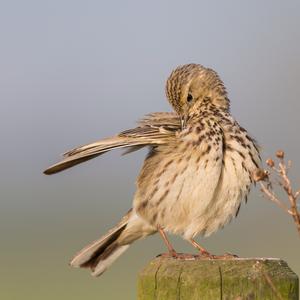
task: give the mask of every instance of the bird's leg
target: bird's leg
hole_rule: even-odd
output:
[[[166,234],[162,228],[160,227],[158,227],[158,231],[160,234],[162,238],[168,249],[169,253],[169,255],[173,257],[177,257],[177,253],[172,245],[169,240]]]
[[[238,256],[233,254],[227,253],[226,253],[222,255],[214,255],[210,253],[204,248],[200,245],[193,239],[189,239],[191,240],[188,240],[196,249],[200,251],[201,255],[203,255],[205,257],[212,259],[231,259],[238,258]]]
[[[191,240],[187,240],[199,251],[200,251],[201,255],[206,256],[212,258],[215,256],[211,254],[204,248],[193,239],[189,239]]]
[[[163,239],[164,243],[165,243],[168,249],[169,253],[158,255],[164,257],[164,256],[168,257],[172,257],[178,259],[189,260],[193,259],[193,261],[196,257],[195,255],[182,253],[177,253],[175,250],[167,237],[166,233],[164,231],[161,227],[158,227],[158,231]]]

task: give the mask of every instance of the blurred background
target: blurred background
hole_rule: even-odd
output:
[[[0,205],[0,230],[1,242],[0,299],[135,299],[137,274],[147,262],[166,249],[159,237],[155,236],[136,243],[101,278],[93,279],[86,270],[71,269],[67,262],[81,247],[105,233],[130,208],[135,186],[135,179],[147,150],[123,157],[116,151],[55,176],[47,177],[42,174],[43,169],[58,160],[63,152],[75,146],[108,136],[135,125],[135,121],[148,112],[171,110],[164,95],[165,81],[172,69],[178,65],[192,62],[215,68],[228,88],[233,115],[260,142],[264,160],[282,147],[293,162],[291,178],[300,187],[299,99],[300,49],[300,1],[175,1],[77,1],[65,0],[39,1],[35,0],[19,1],[11,0],[0,3],[0,34],[1,38],[0,59],[0,132],[1,136],[0,177],[1,200]],[[265,201],[254,187],[247,205],[242,206],[239,217],[223,230],[200,242],[213,253],[231,252],[246,257],[279,257],[287,261],[294,271],[300,274],[300,239],[290,218],[272,203]],[[194,251],[179,238],[172,237],[178,251]]]

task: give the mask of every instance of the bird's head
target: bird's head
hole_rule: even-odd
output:
[[[198,64],[187,64],[176,68],[169,77],[166,84],[166,93],[168,100],[174,109],[178,114],[181,117],[183,125],[185,124],[191,114],[196,111],[205,103],[211,103],[220,108],[227,110],[229,109],[229,101],[227,97],[227,93],[224,85],[217,73],[213,70]]]

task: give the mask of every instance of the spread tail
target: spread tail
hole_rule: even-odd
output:
[[[153,234],[156,230],[148,225],[140,218],[131,209],[114,228],[113,228],[105,235],[99,239],[88,245],[84,248],[71,260],[70,265],[74,267],[90,268],[93,276],[99,276],[105,272],[117,258],[127,250],[132,242],[148,235]]]

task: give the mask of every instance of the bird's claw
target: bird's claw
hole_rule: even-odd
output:
[[[229,259],[227,260],[238,258],[238,256],[234,254],[228,253],[226,253],[222,255],[214,255],[210,254],[209,253],[208,258],[213,259],[217,259],[224,260]]]
[[[173,252],[163,253],[158,255],[157,257],[174,258],[174,259],[185,260],[194,260],[199,258],[199,255],[192,254],[186,253],[178,253],[175,251],[171,251]]]
[[[227,260],[238,258],[238,256],[230,253],[226,253],[222,255],[215,255],[210,253],[206,251],[202,251],[201,254],[177,253],[179,252],[173,251],[169,251],[171,252],[164,253],[157,255],[157,257],[170,258],[172,258],[182,260],[194,260],[199,259],[218,260],[222,260],[229,259]]]

